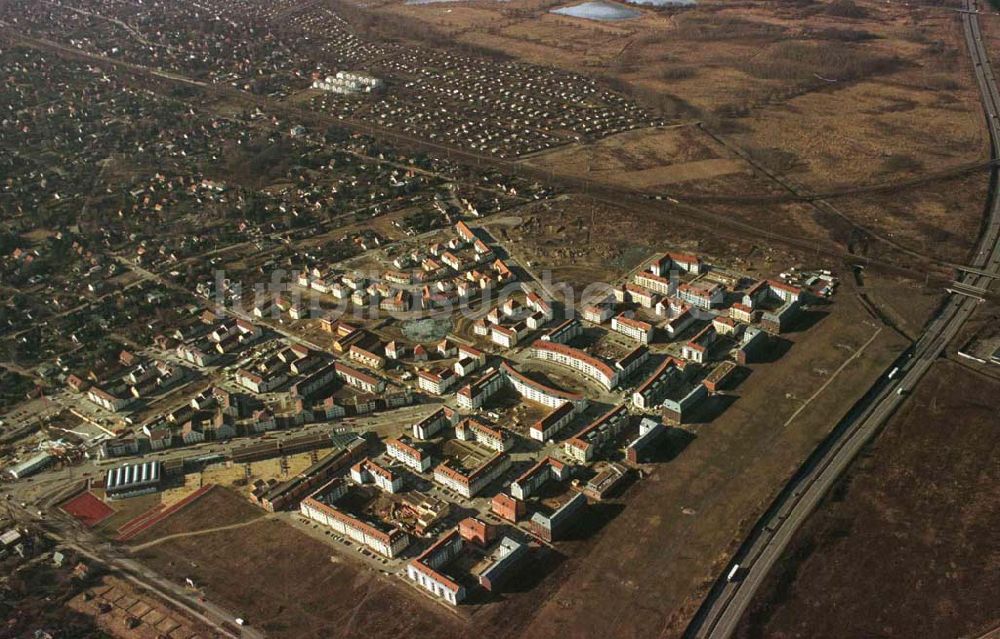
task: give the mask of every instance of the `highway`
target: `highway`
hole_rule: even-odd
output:
[[[972,315],[980,299],[951,291],[937,314],[918,339],[894,364],[899,369],[883,377],[848,413],[793,477],[758,522],[715,584],[683,636],[690,638],[725,639],[732,634],[755,593],[797,530],[865,445],[898,408]],[[992,159],[1000,157],[1000,94],[983,44],[978,18],[977,0],[964,0],[965,11],[961,13],[965,38],[974,67],[991,139]],[[972,259],[973,272],[963,272],[957,280],[964,288],[987,289],[1000,271],[1000,197],[994,182],[988,218]],[[740,569],[733,580],[727,577],[737,563]]]

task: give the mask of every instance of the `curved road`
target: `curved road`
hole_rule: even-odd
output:
[[[795,475],[761,518],[724,573],[720,576],[685,633],[685,637],[723,639],[731,635],[756,591],[794,534],[863,447],[895,411],[967,321],[979,302],[971,297],[952,292],[935,318],[926,327],[920,338],[896,362],[898,369],[892,378],[884,377],[860,400]],[[980,90],[990,134],[993,160],[1000,157],[1000,96],[983,43],[978,18],[977,0],[964,0],[963,30]],[[985,274],[965,273],[957,281],[969,287],[986,289],[1000,272],[1000,199],[994,184],[988,220],[971,265]],[[740,572],[734,581],[727,580],[730,571],[738,563]]]

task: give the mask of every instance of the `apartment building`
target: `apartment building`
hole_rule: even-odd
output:
[[[583,332],[583,326],[577,319],[568,319],[555,327],[545,335],[541,336],[541,340],[561,344],[565,344]]]
[[[530,354],[536,358],[556,363],[571,368],[596,381],[609,390],[615,387],[618,382],[618,372],[609,365],[579,349],[574,348],[561,343],[538,340],[532,345]]]
[[[407,577],[420,587],[453,605],[458,605],[465,597],[465,588],[443,572],[443,568],[462,552],[463,541],[458,531],[454,530],[440,539],[407,565]]]
[[[649,266],[648,270],[655,275],[663,277],[667,277],[672,270],[688,273],[696,275],[704,271],[704,264],[698,256],[691,254],[672,252],[655,257]]]
[[[615,291],[615,299],[620,303],[632,303],[637,304],[645,308],[653,308],[659,300],[658,296],[650,291],[640,286],[631,283],[627,283]]]
[[[348,487],[341,477],[337,477],[304,499],[300,504],[299,511],[303,516],[326,526],[338,533],[375,552],[390,559],[396,557],[410,545],[410,536],[400,529],[365,521],[356,516],[336,508],[335,503],[348,493]]]
[[[432,462],[431,456],[427,453],[414,446],[412,441],[406,437],[401,437],[397,439],[390,439],[386,441],[386,452],[388,456],[400,462],[405,466],[418,473],[427,471],[431,468]]]
[[[633,282],[638,286],[660,295],[667,296],[674,295],[676,288],[676,283],[668,277],[656,275],[650,272],[638,272],[633,278]]]
[[[512,482],[510,486],[510,492],[512,497],[518,500],[525,500],[529,498],[542,486],[551,479],[561,481],[568,477],[569,469],[565,464],[551,457],[545,457]]]
[[[542,404],[551,408],[557,408],[566,401],[573,403],[577,411],[585,409],[588,401],[584,395],[555,389],[544,385],[520,373],[504,361],[500,369],[505,378],[520,395],[525,399],[532,402]]]
[[[638,408],[645,410],[654,407],[662,400],[668,387],[681,378],[681,370],[676,359],[667,357],[660,365],[632,394],[633,404]]]
[[[678,424],[683,423],[685,417],[704,399],[708,396],[708,390],[704,384],[696,384],[693,388],[678,398],[667,398],[663,400],[662,406],[664,419],[671,423]]]
[[[602,324],[610,319],[613,314],[613,309],[611,305],[595,305],[584,307],[582,315],[584,320],[596,324]]]
[[[544,442],[551,439],[568,424],[570,423],[579,412],[576,404],[567,401],[563,403],[555,409],[535,422],[529,429],[529,436],[533,439]]]
[[[385,363],[385,358],[373,352],[363,348],[356,344],[352,344],[348,352],[348,358],[359,363],[366,367],[378,370],[384,367]]]
[[[626,447],[626,460],[630,463],[637,464],[642,462],[646,453],[653,444],[667,431],[667,427],[658,421],[648,418],[643,418],[640,422],[638,436],[629,443]]]
[[[528,523],[529,530],[538,537],[548,542],[554,541],[560,538],[564,533],[583,513],[587,505],[587,499],[582,493],[578,493],[552,513],[548,515],[538,512],[534,513]]]
[[[648,359],[650,355],[649,349],[645,346],[638,346],[615,363],[615,367],[619,372],[619,381],[623,382],[641,367]]]
[[[394,494],[400,491],[403,486],[403,478],[389,469],[368,458],[366,458],[351,467],[350,472],[351,480],[360,485],[371,483],[386,492]]]
[[[697,282],[689,284],[687,283],[679,285],[677,291],[677,297],[684,302],[696,307],[704,309],[710,309],[723,304],[725,297],[723,287],[716,283],[708,282]]]
[[[353,368],[341,362],[336,362],[335,367],[336,375],[346,384],[359,389],[367,393],[378,394],[384,392],[386,385],[385,381],[381,380],[374,376]]]
[[[120,397],[94,385],[88,391],[87,396],[90,401],[107,410],[117,412],[122,410],[128,406],[133,399],[129,397]]]
[[[526,511],[525,503],[521,500],[501,492],[494,496],[492,500],[490,509],[492,513],[504,520],[515,523],[523,517]]]
[[[443,462],[434,469],[434,480],[441,485],[454,491],[470,500],[489,484],[508,470],[511,464],[511,459],[506,453],[498,452],[472,471],[456,469],[447,461]]]
[[[512,348],[517,345],[521,335],[526,328],[526,323],[520,322],[517,324],[509,327],[500,325],[492,325],[490,333],[491,341],[504,348]]]
[[[421,389],[435,395],[441,395],[445,393],[458,381],[459,377],[453,369],[447,368],[443,368],[436,371],[424,370],[417,371],[418,384]]]
[[[514,571],[529,555],[529,547],[525,544],[504,536],[495,549],[488,557],[490,563],[478,576],[479,584],[488,591],[492,592],[498,590]]]
[[[465,441],[472,441],[497,452],[505,452],[513,448],[515,441],[514,435],[509,431],[500,427],[495,427],[488,424],[475,417],[470,417],[460,421],[455,428],[456,438]]]
[[[708,358],[711,346],[715,343],[717,335],[714,326],[710,324],[697,333],[692,339],[682,346],[681,354],[683,358],[700,364],[706,362]]]
[[[442,407],[427,417],[416,423],[412,427],[413,436],[418,439],[425,440],[429,439],[445,428],[453,426],[458,422],[458,413],[447,407]]]
[[[756,314],[754,309],[742,303],[735,303],[730,308],[730,318],[737,321],[749,324],[754,321]]]
[[[607,412],[589,424],[564,443],[564,452],[573,459],[581,463],[590,462],[596,455],[599,450],[615,440],[624,428],[628,425],[629,415],[626,405],[622,404]]]
[[[505,377],[498,369],[489,369],[483,376],[459,390],[457,394],[457,400],[460,407],[467,410],[479,409],[492,395],[503,388],[506,382]]]
[[[651,342],[654,334],[654,327],[649,323],[629,317],[624,314],[620,314],[612,319],[611,329],[643,344],[647,344]]]

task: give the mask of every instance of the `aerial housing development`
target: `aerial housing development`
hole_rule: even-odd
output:
[[[795,636],[984,637],[995,631],[997,610],[990,563],[1000,360],[1000,203],[995,159],[1000,156],[1000,100],[990,59],[998,25],[981,0],[914,3],[838,0],[732,3],[680,1],[387,2],[5,0],[0,5],[0,614],[10,637],[435,637],[716,639]]]

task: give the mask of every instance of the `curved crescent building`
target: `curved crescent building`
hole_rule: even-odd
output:
[[[596,381],[609,391],[617,385],[619,380],[619,372],[604,362],[579,349],[562,344],[547,341],[537,340],[532,345],[530,353],[534,357],[569,367]]]
[[[509,382],[520,395],[526,399],[552,408],[556,408],[568,401],[576,406],[586,404],[587,400],[583,394],[564,391],[547,386],[520,373],[504,361],[500,370]]]

